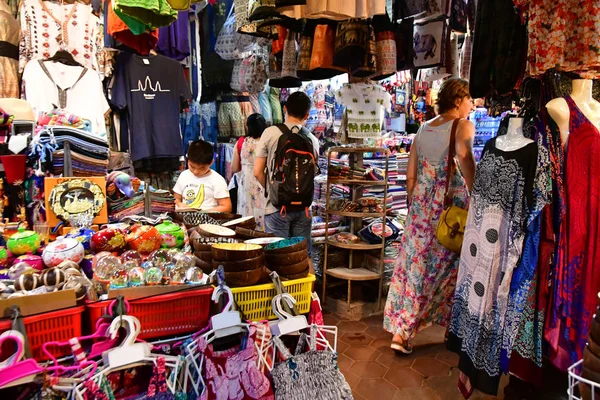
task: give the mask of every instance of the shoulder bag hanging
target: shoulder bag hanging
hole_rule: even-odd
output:
[[[456,136],[457,127],[460,119],[455,119],[453,123],[450,138],[450,143],[448,152],[445,187],[444,202],[444,209],[439,220],[436,232],[436,236],[440,244],[449,250],[456,253],[460,253],[464,237],[465,228],[467,220],[467,210],[454,205],[453,204],[452,198],[449,194],[449,188],[452,175],[454,171],[454,163]]]

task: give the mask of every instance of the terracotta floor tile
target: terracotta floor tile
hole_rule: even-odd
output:
[[[412,342],[413,346],[416,345],[424,345],[431,344],[444,343],[445,328],[438,325],[433,325],[419,332],[415,337]]]
[[[356,333],[357,332],[345,333],[338,339],[350,345],[369,345],[373,341],[372,337],[364,333],[360,332]]]
[[[391,340],[389,339],[374,339],[370,344],[371,347],[383,353],[388,350],[391,350],[390,346],[391,344]]]
[[[397,353],[389,348],[384,351],[380,355],[377,360],[379,363],[390,368],[403,367],[410,367],[414,363],[415,359],[414,357],[402,355]]]
[[[347,370],[352,366],[353,360],[343,355],[338,355],[338,366],[340,370]]]
[[[343,374],[351,389],[355,389],[356,387],[359,383],[361,379],[360,377],[350,371],[345,371]]]
[[[345,333],[356,333],[363,332],[367,329],[367,325],[359,321],[340,321],[337,326],[339,331],[341,331]]]
[[[458,366],[459,358],[458,354],[451,352],[447,350],[443,350],[437,354],[436,358],[446,364],[452,367],[456,367]]]
[[[450,367],[440,361],[435,359],[425,358],[417,358],[412,366],[412,370],[413,369],[426,377],[439,376],[446,376],[450,375]]]
[[[398,388],[411,387],[421,387],[424,379],[423,375],[409,368],[404,367],[402,368],[390,368],[384,379],[393,384]]]
[[[443,400],[435,391],[430,388],[426,387],[419,387],[417,388],[402,388],[397,391],[395,396],[392,400]]]
[[[350,346],[344,353],[344,355],[355,361],[373,361],[377,359],[381,354],[380,352],[368,346]]]
[[[391,342],[392,339],[392,335],[388,332],[384,330],[381,326],[368,326],[368,327],[365,332],[371,336],[375,339],[386,339]]]
[[[452,368],[450,375],[442,377],[430,377],[424,381],[424,386],[429,387],[435,391],[443,400],[463,400],[463,398],[459,391],[457,387],[457,382],[459,374],[458,368]]]
[[[324,324],[327,325],[331,325],[336,326],[340,321],[338,317],[334,315],[324,315]]]
[[[352,372],[362,379],[379,379],[384,377],[388,371],[388,367],[384,366],[380,364],[375,361],[355,361],[350,368],[351,373]]]
[[[439,353],[446,350],[445,344],[440,343],[438,344],[433,344],[413,345],[413,352],[410,354],[416,358],[420,358],[424,357],[435,358],[437,355]]]
[[[354,390],[352,392],[354,400],[369,400],[367,399]]]
[[[382,379],[362,379],[355,391],[366,399],[369,400],[392,400],[397,392],[397,388],[390,383]]]
[[[347,348],[348,349],[350,346],[350,345],[339,340],[340,335],[338,334],[337,350],[338,354],[343,354]]]
[[[368,317],[360,321],[370,326],[379,327],[382,327],[383,323],[383,316],[379,315],[377,316]]]

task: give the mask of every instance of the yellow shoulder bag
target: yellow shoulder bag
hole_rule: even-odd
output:
[[[450,138],[450,143],[448,152],[446,176],[444,200],[444,209],[439,220],[436,232],[436,236],[440,244],[452,252],[460,253],[464,237],[465,228],[467,221],[467,210],[454,205],[453,204],[452,198],[449,194],[450,181],[455,168],[454,163],[456,135],[457,126],[460,120],[456,118],[453,123]]]

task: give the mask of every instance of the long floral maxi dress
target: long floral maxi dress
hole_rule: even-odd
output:
[[[264,190],[254,175],[255,154],[255,150],[259,140],[249,137],[245,137],[240,156],[241,166],[241,171],[238,175],[238,212],[243,216],[255,216],[258,230],[264,230],[264,216],[266,204],[265,194]]]
[[[399,334],[406,339],[411,339],[418,331],[435,323],[445,326],[449,323],[458,267],[459,255],[446,249],[438,242],[435,233],[440,216],[443,210],[447,160],[447,149],[438,160],[428,158],[422,151],[429,138],[445,143],[449,140],[450,123],[439,127],[429,127],[426,123],[416,138],[418,158],[417,182],[415,186],[395,270],[391,283],[384,313],[384,329],[394,334]],[[450,183],[450,192],[453,196],[453,204],[466,209],[468,198],[465,182],[455,162],[455,171]],[[435,135],[424,136],[422,131],[426,131]],[[444,132],[439,132],[438,128],[445,127]]]

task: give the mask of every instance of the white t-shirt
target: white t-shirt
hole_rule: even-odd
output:
[[[30,103],[37,119],[39,114],[52,111],[55,106],[59,107],[59,95],[56,85],[64,89],[68,88],[65,111],[90,121],[92,128],[92,133],[102,136],[106,135],[106,129],[104,115],[110,108],[104,94],[100,77],[96,71],[89,68],[77,83],[84,67],[66,65],[56,62],[44,62],[44,65],[52,77],[51,81],[36,59],[26,64],[23,75],[23,80],[25,84],[25,98]]]
[[[185,170],[180,175],[174,187],[173,191],[182,196],[182,202],[186,205],[192,208],[196,208],[202,210],[209,210],[218,206],[217,199],[229,198],[230,197],[226,181],[221,175],[212,170],[205,176],[198,178],[189,170]]]
[[[389,110],[391,106],[391,96],[384,88],[379,85],[371,84],[345,84],[336,94],[338,102],[346,107],[348,119],[348,137],[361,139],[364,138],[376,138],[381,137],[381,129],[385,114],[383,110]]]

